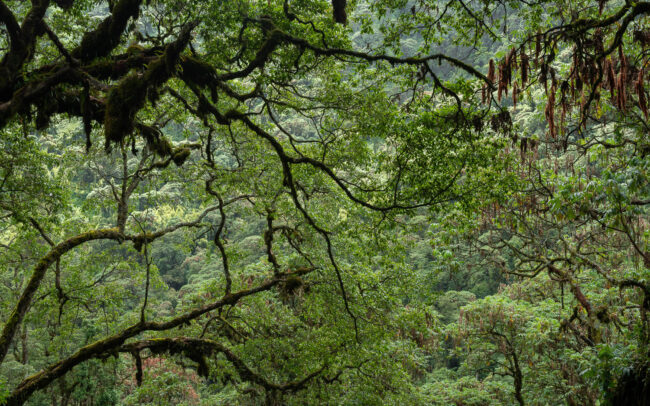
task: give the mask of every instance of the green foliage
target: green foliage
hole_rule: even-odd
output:
[[[612,2],[380,0],[346,2],[349,25],[335,24],[331,0],[241,1],[120,0],[31,3],[5,1],[0,12],[5,29],[0,36],[0,259],[0,404],[197,405],[220,404],[454,404],[458,405],[537,404],[623,404],[648,369],[650,273],[650,171],[646,91],[649,35],[647,3]]]

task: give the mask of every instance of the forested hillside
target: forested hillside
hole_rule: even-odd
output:
[[[615,0],[203,0],[0,0],[0,405],[650,405],[650,125],[648,106],[650,71],[650,3]]]

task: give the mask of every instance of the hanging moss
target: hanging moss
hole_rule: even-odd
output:
[[[212,82],[214,69],[208,64],[199,60],[199,59],[186,55],[181,58],[181,67],[182,69],[181,78],[197,85],[204,87]]]
[[[164,158],[165,157],[173,156],[174,152],[174,148],[171,142],[156,128],[142,125],[140,127],[140,131],[148,146],[153,151],[159,156]]]
[[[121,0],[114,5],[111,15],[102,21],[96,30],[87,32],[82,39],[81,45],[71,53],[75,58],[88,61],[98,57],[108,55],[118,44],[130,18],[138,19],[139,13],[139,8],[142,0]]]
[[[151,65],[149,70],[143,75],[139,75],[134,73],[127,76],[117,85],[110,90],[106,105],[105,121],[104,123],[107,148],[111,142],[119,143],[129,134],[134,130],[134,119],[137,112],[143,108],[148,96],[149,91],[162,83],[169,77],[162,61],[158,60]],[[162,156],[166,156],[171,153],[161,153]],[[149,99],[155,101],[155,97]]]
[[[127,76],[117,85],[110,90],[107,100],[106,105],[104,127],[107,146],[109,148],[111,142],[119,143],[129,134],[133,131],[134,127],[133,121],[136,113],[143,107],[146,96],[146,83],[136,74],[132,74]]]
[[[179,167],[183,165],[183,164],[187,159],[190,156],[191,152],[190,148],[185,147],[181,147],[174,150],[172,157],[173,162],[174,161],[175,165]]]
[[[213,348],[206,346],[192,346],[188,343],[184,341],[170,341],[163,339],[154,339],[150,340],[154,345],[147,346],[153,354],[159,354],[168,353],[174,355],[183,355],[197,363],[197,374],[202,377],[207,377],[209,374],[209,366],[207,362],[206,356],[210,356],[213,352]]]
[[[58,109],[58,104],[57,100],[52,92],[49,92],[39,99],[35,105],[36,109],[35,125],[38,130],[43,130],[49,127],[51,118],[56,112]]]
[[[304,285],[303,279],[296,275],[289,275],[285,280],[280,286],[280,295],[283,297],[290,297],[296,294],[299,289]]]
[[[166,46],[164,54],[149,64],[148,68],[141,76],[135,73],[128,75],[110,90],[106,104],[106,109],[104,122],[106,142],[106,149],[110,148],[111,143],[120,143],[134,130],[134,119],[137,112],[143,108],[149,94],[149,100],[154,104],[159,96],[156,89],[166,82],[176,71],[176,64],[182,50],[189,41],[191,30],[196,24],[188,24],[182,31],[177,41]],[[171,144],[159,135],[146,139],[160,156],[170,156],[172,152]],[[148,134],[142,133],[146,138]]]

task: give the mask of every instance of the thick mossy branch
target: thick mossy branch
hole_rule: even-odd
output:
[[[201,376],[207,376],[209,371],[206,358],[217,353],[222,353],[235,368],[242,379],[246,381],[260,385],[266,389],[284,392],[297,391],[303,388],[308,381],[322,372],[326,367],[321,368],[302,379],[281,384],[272,382],[250,368],[233,352],[225,346],[218,342],[206,339],[198,339],[183,337],[176,338],[163,338],[144,340],[120,346],[119,352],[137,353],[148,348],[153,354],[169,353],[173,355],[182,355],[197,363],[197,373]]]
[[[130,18],[138,19],[139,14],[139,10],[142,0],[121,0],[113,7],[112,14],[102,21],[96,29],[85,34],[79,47],[72,52],[72,56],[83,61],[88,61],[100,57],[108,55],[119,43],[123,33]]]
[[[176,71],[176,67],[180,54],[189,41],[191,30],[196,26],[196,22],[185,26],[181,32],[178,39],[166,46],[164,54],[149,64],[148,69],[141,75],[134,73],[127,76],[111,89],[107,99],[104,123],[106,142],[106,147],[110,148],[111,143],[121,143],[134,129],[134,121],[136,113],[143,108],[147,100],[155,101],[155,97],[152,98],[152,94],[157,94],[157,89],[174,75]],[[165,151],[160,150],[169,156],[172,150]],[[163,144],[158,148],[166,148]]]
[[[37,390],[47,387],[52,381],[63,376],[76,366],[92,358],[103,358],[107,355],[116,354],[118,350],[126,340],[146,331],[166,331],[184,325],[211,311],[235,304],[245,297],[254,295],[260,292],[270,290],[278,284],[288,275],[303,275],[312,272],[315,268],[301,268],[289,273],[280,275],[266,281],[255,287],[224,295],[221,299],[187,312],[167,321],[159,322],[141,322],[125,329],[118,333],[85,346],[66,358],[23,380],[9,396],[6,400],[6,405],[21,405]],[[304,380],[286,385],[297,388]],[[308,375],[307,379],[311,379]]]
[[[86,73],[99,80],[105,80],[107,79],[118,80],[124,77],[130,70],[144,67],[157,59],[156,53],[159,54],[161,49],[154,48],[135,53],[131,53],[120,55],[110,58],[104,58],[94,61],[83,68]]]
[[[184,80],[192,82],[199,86],[204,87],[212,85],[216,75],[213,66],[194,57],[187,55],[181,56],[181,63],[182,71],[179,76]]]
[[[188,159],[191,153],[191,149],[186,147],[178,147],[180,148],[176,148],[172,154],[172,159],[176,166],[182,166],[184,162]]]
[[[120,81],[109,93],[106,105],[104,125],[107,148],[109,147],[111,142],[119,143],[129,134],[134,130],[134,119],[137,112],[144,107],[148,85],[138,74],[132,73]]]
[[[136,123],[136,126],[145,140],[149,148],[160,157],[163,158],[167,157],[178,166],[181,167],[191,154],[191,150],[197,148],[197,145],[187,145],[187,144],[175,147],[169,139],[164,136],[160,130],[154,127]],[[158,167],[166,167],[169,162],[163,165],[158,165]]]
[[[74,248],[86,242],[95,240],[106,239],[121,240],[123,237],[117,228],[95,230],[80,234],[65,241],[55,246],[39,261],[35,267],[32,275],[23,291],[21,296],[3,328],[0,338],[0,363],[4,360],[12,340],[30,305],[34,295],[46,273],[47,269],[63,255]]]
[[[33,57],[35,44],[37,37],[41,32],[42,22],[49,5],[49,0],[41,0],[37,1],[32,1],[32,5],[23,22],[18,30],[18,24],[15,17],[9,8],[3,6],[0,10],[0,17],[9,31],[11,44],[9,52],[5,53],[0,64],[0,101],[4,101],[9,100],[17,87],[15,83],[20,82],[20,77],[23,71],[23,65]]]
[[[13,93],[9,101],[0,104],[0,128],[5,127],[13,117],[18,114],[28,116],[32,105],[36,105],[41,108],[46,103],[51,106],[55,103],[52,99],[54,94],[51,89],[62,83],[78,81],[78,77],[73,70],[67,67],[62,68],[54,71],[40,80],[35,80],[26,84],[22,87]],[[43,114],[48,114],[44,110]]]
[[[21,33],[22,34],[21,28],[15,16],[11,10],[4,2],[0,2],[0,21],[5,25],[10,42],[10,48],[16,48],[22,45]]]
[[[256,69],[262,69],[269,59],[271,55],[282,43],[283,33],[279,30],[273,27],[272,22],[264,20],[264,23],[271,26],[267,28],[267,37],[265,41],[256,53],[254,58],[246,67],[239,71],[218,75],[217,78],[222,81],[225,80],[230,80],[245,77],[249,75]]]
[[[142,136],[151,150],[161,157],[167,157],[172,155],[174,151],[174,148],[171,142],[164,136],[160,130],[154,127],[143,125],[138,125],[138,128]]]
[[[65,10],[67,10],[71,8],[74,2],[74,0],[54,0],[54,3],[58,5],[61,8]]]
[[[146,349],[150,350],[153,354],[161,354],[168,353],[172,355],[182,355],[197,363],[197,372],[199,376],[207,377],[209,373],[209,368],[205,357],[210,356],[215,352],[221,352],[221,348],[219,344],[215,342],[208,342],[208,340],[196,340],[188,338],[161,338],[141,341],[125,345],[120,348],[118,352],[126,352],[134,354],[139,354],[142,350]]]
[[[142,234],[130,235],[124,234],[118,227],[103,229],[93,230],[71,237],[57,245],[53,246],[50,250],[36,265],[29,281],[2,330],[0,337],[0,364],[4,360],[13,339],[31,303],[34,295],[38,289],[49,267],[62,257],[66,253],[87,242],[99,240],[132,241],[136,246],[153,241],[158,238],[182,228],[198,226],[205,216],[210,212],[216,210],[219,206],[207,207],[196,220],[188,222],[182,222],[155,232]],[[191,148],[187,146],[183,148]]]

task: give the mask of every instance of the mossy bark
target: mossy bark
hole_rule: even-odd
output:
[[[95,230],[80,234],[68,239],[52,248],[36,265],[32,275],[15,307],[4,326],[0,338],[0,364],[4,360],[13,339],[31,303],[33,297],[46,273],[47,269],[58,259],[67,252],[80,245],[89,241],[103,239],[109,239],[118,240],[122,238],[122,234],[115,228],[107,229]]]
[[[153,93],[157,93],[157,89],[174,75],[180,54],[189,41],[191,30],[195,24],[186,25],[176,41],[166,46],[164,54],[149,64],[148,69],[141,75],[133,73],[123,78],[109,93],[106,104],[104,126],[107,149],[113,143],[119,143],[134,130],[134,121],[136,113],[143,108],[149,96]],[[155,102],[155,98],[149,97],[150,101]],[[168,155],[173,151],[169,150]]]
[[[254,288],[241,290],[237,292],[226,294],[220,299],[188,312],[165,322],[142,322],[135,324],[116,334],[83,347],[74,354],[27,378],[13,391],[7,399],[7,406],[21,405],[37,390],[47,387],[52,381],[63,376],[77,365],[92,358],[100,358],[109,355],[116,355],[118,351],[131,352],[136,349],[128,346],[121,347],[126,340],[146,331],[163,331],[179,327],[192,321],[208,312],[230,305],[234,305],[243,298],[273,288],[289,275],[304,275],[313,271],[313,268],[301,268],[290,273],[280,275],[264,282]],[[237,368],[243,378],[263,385],[259,376],[249,369],[231,352],[221,345],[220,350]],[[280,385],[271,385],[277,388],[287,390],[294,390],[301,387],[308,380],[321,371],[317,371],[301,381]],[[149,340],[153,345],[159,341]]]
[[[82,39],[80,46],[72,52],[72,56],[83,61],[89,61],[96,58],[108,55],[119,43],[130,17],[137,18],[139,14],[139,7],[143,0],[120,0],[113,8],[111,15],[102,21],[96,30],[86,33]]]

